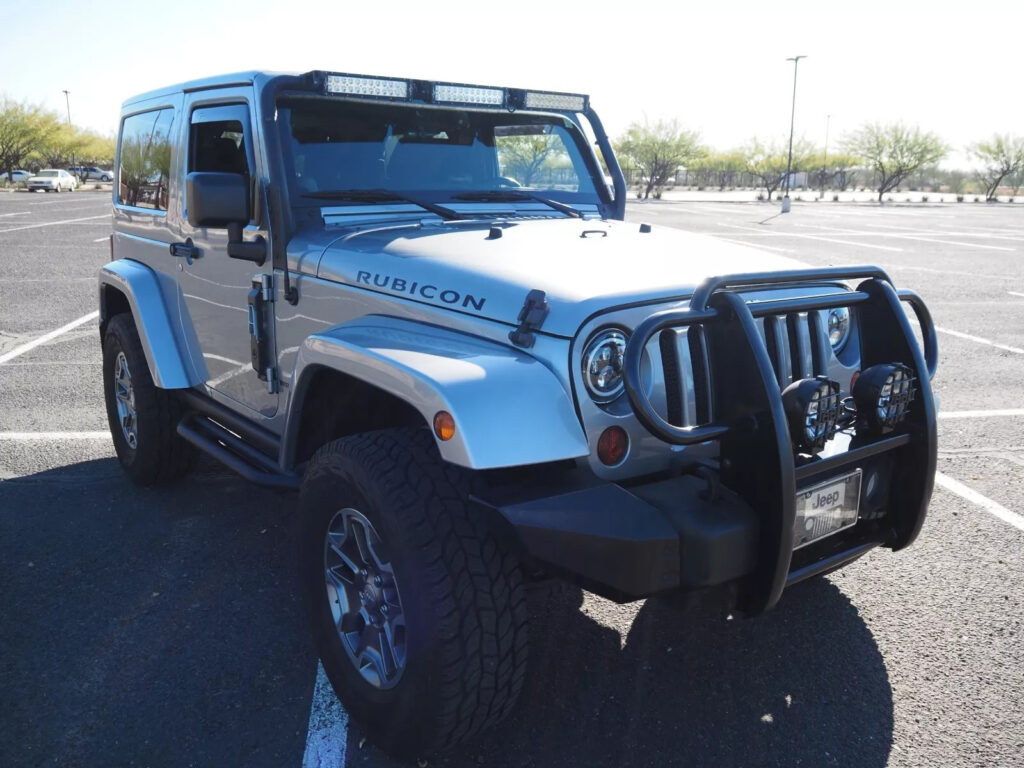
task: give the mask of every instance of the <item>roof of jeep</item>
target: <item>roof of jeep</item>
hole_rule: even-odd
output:
[[[186,91],[193,91],[241,85],[251,85],[258,76],[273,77],[277,75],[290,75],[295,73],[272,72],[259,70],[252,70],[242,72],[225,74],[193,80],[167,86],[130,97],[123,102],[123,108],[149,99]]]

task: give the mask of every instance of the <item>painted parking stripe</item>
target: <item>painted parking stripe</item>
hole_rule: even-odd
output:
[[[712,233],[706,233],[711,234],[718,240],[725,242],[742,245],[753,248],[779,252],[784,253],[796,253],[796,251],[792,249],[783,248],[775,246],[768,246],[761,243],[753,243],[721,237]]]
[[[1024,408],[1019,409],[970,410],[960,411],[941,411],[937,414],[939,419],[962,419],[985,418],[1008,417],[1017,417],[1024,416]]]
[[[1024,293],[1020,292],[1012,291],[1008,291],[1009,294],[1015,296],[1019,297],[1024,298]]]
[[[16,227],[8,228],[0,230],[0,234],[37,228],[87,221],[99,219],[110,219],[110,213],[101,215],[79,218],[27,225]]]
[[[337,698],[332,688],[321,663],[318,662],[305,749],[302,764],[302,768],[343,768],[345,764],[348,724],[348,716],[341,703]]]
[[[851,241],[790,232],[767,232],[754,228],[718,222],[719,226],[727,227],[752,232],[760,232],[768,236],[794,238],[856,246],[856,247],[891,252],[903,252],[902,248],[863,243]]]
[[[86,323],[97,319],[99,315],[98,309],[59,328],[49,332],[0,356],[0,364],[4,363],[50,341],[55,338]]]
[[[937,484],[954,494],[978,506],[998,518],[1024,532],[1024,517],[1010,510],[954,479],[940,472],[936,472],[935,479]]]
[[[995,342],[991,340],[957,331],[936,326],[935,327],[936,332],[941,333],[962,339],[994,347],[1002,350],[1024,355],[1024,349]]]
[[[0,217],[7,217],[18,216],[31,215],[31,212],[17,212],[11,213],[0,214]]]
[[[0,432],[0,441],[65,440],[89,440],[110,439],[110,431],[72,431],[50,432]]]

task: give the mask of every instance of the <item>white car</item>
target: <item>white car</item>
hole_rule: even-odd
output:
[[[42,189],[47,192],[54,191],[58,192],[75,190],[77,186],[77,180],[66,171],[57,169],[44,169],[34,176],[30,177],[27,185],[30,192]]]

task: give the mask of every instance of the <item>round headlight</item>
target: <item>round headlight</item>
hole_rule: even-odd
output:
[[[598,332],[587,342],[582,359],[582,373],[584,382],[590,396],[596,403],[607,403],[619,397],[624,390],[623,371],[623,357],[626,344],[626,333],[619,329],[609,328]]]
[[[850,334],[850,313],[848,308],[843,307],[835,308],[829,310],[827,318],[827,328],[829,340],[834,351],[838,351],[844,346]]]

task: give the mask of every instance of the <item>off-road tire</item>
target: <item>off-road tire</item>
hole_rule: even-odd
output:
[[[196,450],[176,433],[176,427],[183,415],[182,407],[171,391],[159,388],[153,382],[133,318],[128,314],[118,314],[108,321],[103,342],[103,383],[109,425],[116,454],[121,465],[132,480],[141,485],[148,485],[168,483],[178,479],[187,473],[194,463]],[[114,382],[114,371],[118,356],[122,351],[126,359],[134,391],[137,422],[136,447],[130,446],[119,421]]]
[[[402,759],[419,757],[456,745],[504,718],[512,709],[522,689],[527,659],[527,605],[519,561],[468,504],[464,471],[442,461],[429,431],[400,429],[376,432],[337,440],[322,447],[308,464],[299,498],[304,530],[301,537],[303,575],[313,633],[328,677],[347,710],[377,746]],[[335,512],[353,508],[369,519],[388,551],[406,619],[407,656],[403,673],[393,688],[375,687],[362,678],[343,647],[328,604],[325,571],[325,536]]]

